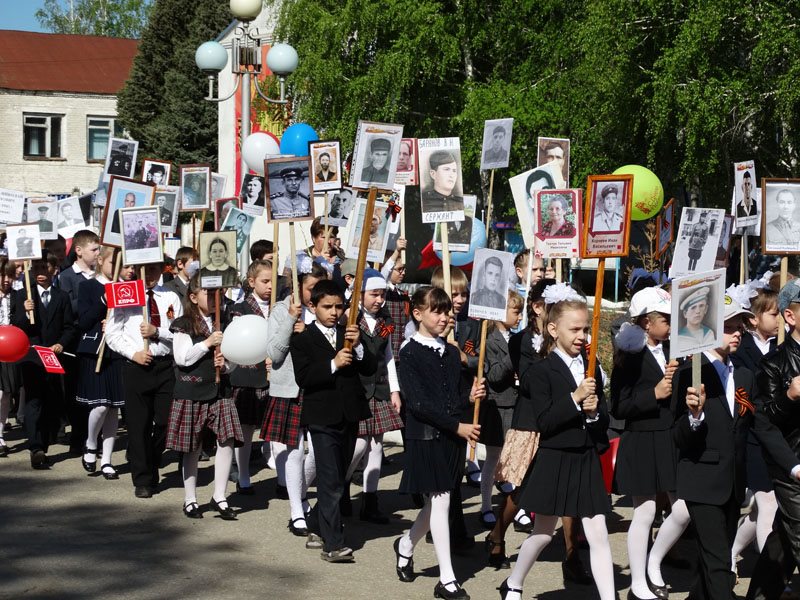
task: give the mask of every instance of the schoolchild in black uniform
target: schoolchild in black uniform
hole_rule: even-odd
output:
[[[214,331],[213,313],[214,291],[200,289],[200,278],[197,274],[189,280],[183,315],[172,323],[175,376],[174,396],[170,413],[166,444],[168,448],[183,453],[182,470],[185,496],[183,511],[188,518],[202,518],[196,494],[197,472],[204,428],[208,428],[215,434],[217,442],[215,458],[214,491],[210,503],[224,520],[236,520],[236,512],[228,505],[226,491],[235,444],[242,445],[243,436],[227,375],[231,367],[218,349],[223,337],[222,331]],[[221,370],[219,383],[216,382],[216,368]]]

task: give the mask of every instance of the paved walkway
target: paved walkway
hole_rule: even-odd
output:
[[[169,598],[228,599],[251,598],[348,600],[353,599],[431,599],[438,572],[432,545],[422,543],[414,556],[419,576],[412,584],[399,583],[394,573],[393,539],[408,527],[416,514],[408,498],[388,491],[380,492],[381,507],[394,516],[387,526],[364,525],[357,518],[346,520],[348,540],[356,551],[356,563],[335,565],[322,562],[317,551],[305,550],[303,539],[292,536],[287,529],[288,501],[274,499],[275,472],[261,467],[254,478],[256,497],[231,496],[231,504],[241,510],[238,522],[224,522],[208,510],[202,520],[189,520],[182,515],[182,486],[174,458],[162,471],[162,492],[150,499],[136,499],[127,472],[117,482],[85,474],[78,458],[68,457],[65,446],[53,446],[50,454],[55,463],[50,471],[32,471],[19,427],[6,434],[13,452],[0,462],[0,598],[90,599],[99,598]],[[559,532],[526,581],[525,598],[537,597],[543,600],[575,600],[596,597],[594,587],[563,587],[560,565],[564,545]],[[509,573],[487,568],[481,543],[467,556],[454,557],[455,570],[473,599],[498,599],[495,589]],[[625,535],[631,512],[626,498],[615,497],[609,527],[618,589],[627,593],[629,581]],[[394,490],[399,482],[400,448],[388,447],[387,454],[394,461],[384,467],[381,490]],[[463,487],[468,524],[480,541],[484,536],[477,519],[479,504],[475,489]],[[664,574],[673,587],[672,599],[684,598],[691,578],[690,572],[665,567]],[[201,463],[199,499],[207,502],[212,492],[213,462]],[[693,541],[680,541],[678,552],[693,563],[696,558]],[[513,556],[525,535],[509,531],[509,550]],[[747,574],[752,567],[752,553],[741,568]],[[736,590],[741,596],[746,592],[747,579],[742,580]],[[115,453],[115,462],[123,462],[124,452]],[[588,550],[581,552],[588,566]],[[117,447],[125,446],[123,435]]]

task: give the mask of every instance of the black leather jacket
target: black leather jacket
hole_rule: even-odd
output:
[[[794,377],[800,375],[800,344],[790,336],[785,339],[784,343],[765,356],[761,362],[757,375],[757,384],[760,400],[768,417],[781,432],[792,450],[800,456],[800,400],[794,401],[788,398],[787,391]]]

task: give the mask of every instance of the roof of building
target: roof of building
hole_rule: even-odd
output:
[[[27,91],[55,91],[80,93],[117,94],[128,77],[138,48],[138,40],[95,36],[39,33],[8,30],[0,30],[0,88]]]

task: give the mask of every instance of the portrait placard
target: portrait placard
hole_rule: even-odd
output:
[[[0,223],[18,223],[22,222],[23,216],[23,212],[25,208],[25,194],[20,191],[0,188]]]
[[[241,197],[230,197],[228,198],[222,198],[215,201],[214,216],[215,230],[219,231],[229,212],[233,208],[242,209]]]
[[[108,145],[108,150],[103,172],[103,182],[109,182],[112,176],[131,178],[133,177],[135,168],[139,142],[138,141],[121,138],[110,138]]]
[[[731,242],[732,234],[734,226],[734,216],[726,214],[723,219],[722,225],[722,229],[715,259],[714,269],[725,268],[728,266]]]
[[[243,179],[239,194],[240,200],[240,208],[246,213],[256,217],[262,215],[266,207],[265,194],[265,177],[253,174],[246,174]]]
[[[212,206],[215,206],[215,202],[226,195],[226,190],[228,177],[227,175],[211,172],[211,196]]]
[[[314,185],[311,177],[309,177],[311,164],[310,157],[284,157],[265,160],[265,165],[268,220],[272,222],[290,222],[310,220],[314,220],[314,204],[310,201],[314,193]]]
[[[57,201],[51,197],[35,197],[31,198],[27,198],[27,208],[28,222],[38,224],[41,240],[52,240],[58,238],[57,223]]]
[[[154,159],[144,159],[142,169],[142,181],[153,184],[157,186],[169,186],[172,164],[170,162]]]
[[[675,201],[672,197],[664,206],[656,221],[657,236],[656,253],[656,258],[659,258],[666,253],[669,247],[672,243],[674,239],[674,223]]]
[[[101,244],[116,247],[122,247],[121,224],[119,218],[119,211],[124,208],[152,206],[156,187],[151,183],[141,182],[126,178],[112,177],[110,182],[107,202],[103,212],[102,226],[100,230]],[[64,206],[60,203],[60,210],[63,216]],[[78,215],[82,214],[78,211]]]
[[[309,142],[309,155],[311,159],[311,170],[313,174],[313,186],[316,193],[327,191],[339,190],[342,186],[340,141],[336,140],[319,141]]]
[[[199,236],[200,272],[200,279],[201,287],[205,289],[211,289],[235,287],[240,283],[237,263],[236,242],[236,231],[220,231],[218,232],[201,232]]]
[[[87,227],[80,204],[80,199],[77,195],[57,201],[57,233],[66,239],[70,239],[79,231]]]
[[[376,201],[370,225],[370,233],[366,260],[370,262],[384,262],[389,232],[387,212],[388,203]],[[353,225],[350,227],[350,231],[346,254],[348,258],[358,259],[367,200],[358,198],[355,204],[355,208],[352,214]]]
[[[535,207],[534,212],[537,218],[534,249],[536,256],[545,257],[553,259],[572,258],[580,258],[580,244],[582,197],[582,190],[578,189],[568,190],[540,190],[536,192]]]
[[[524,244],[527,250],[535,246],[535,221],[534,214],[536,193],[541,189],[555,190],[554,166],[550,165],[545,165],[524,172],[508,179],[521,229]]]
[[[563,138],[539,137],[537,141],[537,166],[541,166],[549,164],[553,166],[553,174],[555,186],[560,189],[566,189],[569,184],[570,148],[570,140]]]
[[[477,196],[473,195],[464,195],[464,211],[465,217],[463,221],[450,222],[444,223],[436,223],[434,230],[433,247],[435,251],[442,251],[441,230],[442,225],[447,225],[448,235],[448,247],[451,252],[468,252],[470,248],[473,232],[474,220],[477,203]]]
[[[751,226],[760,222],[759,208],[756,199],[757,180],[754,160],[734,163],[734,202],[730,213],[736,217],[736,228],[740,229]]]
[[[355,192],[352,188],[344,187],[340,190],[329,194],[328,209],[328,222],[329,226],[344,227],[349,223],[349,216],[355,202]],[[323,223],[325,222],[323,214]]]
[[[403,129],[402,125],[359,120],[353,152],[353,158],[349,184],[353,188],[364,188],[375,187],[379,189],[391,189],[394,183]]]
[[[158,206],[144,206],[131,208],[123,208],[119,210],[119,216],[122,232],[122,263],[140,265],[146,264],[159,263],[163,261],[163,254],[161,228],[161,221]]]
[[[671,330],[673,332],[670,349],[670,360],[721,347],[724,327],[725,285],[725,269],[709,271],[695,273],[673,279],[672,283]]]
[[[762,221],[762,254],[774,254],[781,255],[800,254],[800,209],[800,179],[785,179],[763,178],[762,183],[762,190],[764,199]]]
[[[170,235],[176,232],[178,219],[180,191],[179,186],[157,186],[155,194],[155,200],[154,205],[159,207],[160,211],[161,232]]]
[[[41,240],[37,224],[28,223],[16,225],[9,225],[6,227],[8,256],[9,260],[34,260],[42,258],[41,245]]]
[[[715,260],[725,214],[725,209],[695,208],[684,208],[682,212],[669,274],[671,279],[692,273],[712,271]]]
[[[210,197],[211,185],[211,165],[195,164],[193,165],[180,165],[180,172],[181,202],[181,211],[193,212],[207,210],[211,209]]]
[[[417,185],[419,181],[418,174],[418,163],[417,140],[414,138],[402,138],[400,142],[400,147],[395,178],[395,185]]]
[[[508,167],[512,140],[513,118],[486,120],[484,123],[480,170],[487,170]]]
[[[462,221],[464,217],[463,182],[462,177],[460,143],[459,138],[440,138],[418,139],[418,150],[420,170],[420,191],[422,222],[429,223]]]
[[[470,298],[468,314],[469,318],[480,318],[492,320],[505,320],[509,286],[511,285],[511,279],[515,276],[513,264],[514,254],[486,248],[476,249],[473,270],[473,286]]]
[[[250,234],[255,217],[246,213],[242,210],[232,206],[228,211],[220,231],[233,231],[236,235],[236,251],[238,255],[245,247]]]
[[[583,229],[582,258],[603,258],[627,256],[629,251],[629,243],[631,199],[633,175],[589,175],[587,183],[588,200],[585,204]]]

